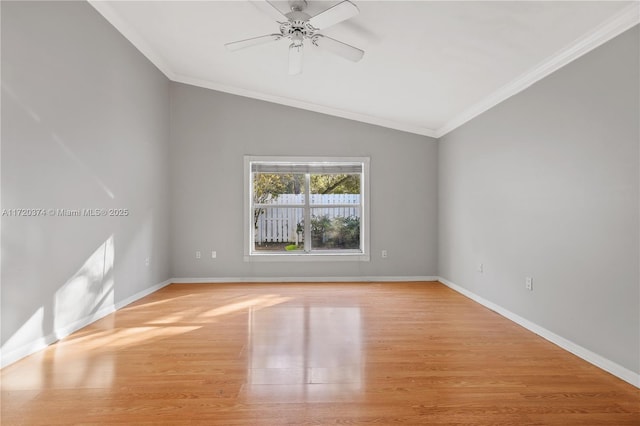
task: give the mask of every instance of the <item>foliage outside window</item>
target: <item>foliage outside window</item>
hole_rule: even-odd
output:
[[[358,260],[368,260],[367,237],[368,196],[367,189],[368,159],[318,159],[245,157],[246,182],[250,225],[247,233],[245,255],[253,257],[303,257],[307,259],[315,256],[351,256]]]

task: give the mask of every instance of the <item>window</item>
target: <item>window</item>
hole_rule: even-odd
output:
[[[246,156],[245,161],[245,216],[245,260],[369,260],[368,239],[369,224],[368,189],[369,158],[328,158],[258,157]]]

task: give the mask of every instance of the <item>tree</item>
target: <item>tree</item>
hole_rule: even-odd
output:
[[[311,174],[311,192],[319,194],[360,194],[360,175],[342,174]]]

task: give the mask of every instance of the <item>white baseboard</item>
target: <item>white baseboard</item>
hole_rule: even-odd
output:
[[[438,281],[439,277],[435,276],[343,276],[341,277],[217,277],[195,278],[175,278],[169,281],[176,284],[195,283],[262,283],[285,282],[289,283],[294,282],[307,282],[311,283],[318,282],[405,282],[428,281]]]
[[[577,344],[542,327],[466,289],[442,277],[438,277],[438,281],[457,292],[471,299],[492,310],[562,348],[590,363],[639,388],[640,388],[640,374],[634,372]]]
[[[159,290],[164,287],[165,287],[173,282],[171,278],[162,282],[151,287],[149,287],[123,300],[119,302],[115,303],[115,310],[118,310],[146,296]]]
[[[35,340],[19,347],[9,352],[2,352],[0,349],[0,368],[3,368],[25,357],[43,349],[61,339],[86,326],[141,298],[146,296],[172,283],[172,280],[167,280],[143,290],[123,300],[111,305],[106,306],[95,312],[85,317],[58,328],[48,335]]]
[[[503,316],[590,363],[639,388],[640,388],[640,375],[622,366],[556,334],[462,287],[444,278],[436,276],[374,276],[370,277],[239,277],[177,278],[170,279],[148,288],[110,306],[105,307],[90,315],[65,326],[57,329],[48,335],[37,339],[7,353],[0,352],[0,368],[3,368],[27,356],[45,348],[53,343],[123,307],[144,297],[172,283],[210,283],[267,282],[397,282],[438,281],[457,292],[498,313]]]

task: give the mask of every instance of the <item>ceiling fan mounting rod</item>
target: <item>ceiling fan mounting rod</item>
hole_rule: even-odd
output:
[[[291,11],[298,12],[303,11],[307,6],[307,1],[305,0],[292,0],[294,1],[290,1],[290,7]]]

